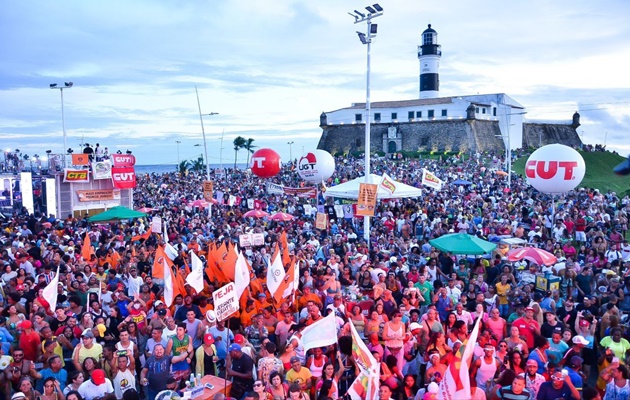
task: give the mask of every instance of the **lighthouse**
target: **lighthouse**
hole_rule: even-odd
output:
[[[422,45],[418,46],[418,57],[420,65],[420,86],[419,99],[435,98],[439,97],[439,66],[441,55],[441,47],[437,42],[437,32],[429,24],[427,29],[422,32]]]

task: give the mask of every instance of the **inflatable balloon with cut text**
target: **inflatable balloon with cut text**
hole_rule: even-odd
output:
[[[273,150],[268,148],[264,148],[256,151],[251,157],[250,166],[252,173],[261,178],[270,178],[278,174],[281,169],[281,159],[279,154]]]
[[[548,194],[557,194],[566,193],[576,188],[582,181],[585,175],[586,168],[584,159],[577,151],[570,147],[558,144],[551,144],[540,148],[530,155],[526,163],[525,170],[525,174],[529,183],[535,188],[541,192]]]

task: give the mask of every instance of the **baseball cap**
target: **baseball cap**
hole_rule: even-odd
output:
[[[581,319],[579,323],[580,326],[582,327],[586,327],[590,326],[590,322],[584,319]]]
[[[534,308],[530,307],[526,307],[525,310],[526,311],[535,311]]]
[[[101,385],[106,382],[105,381],[105,373],[106,372],[101,369],[95,369],[92,373],[92,379],[96,385]]]
[[[570,365],[568,365],[572,368],[576,368],[581,367],[584,360],[581,357],[577,356],[572,356],[570,360]]]
[[[213,310],[209,310],[205,312],[206,320],[210,323],[214,323],[216,320],[216,315],[214,311]]]
[[[16,286],[16,290],[24,290],[24,286],[23,284],[19,284]]]
[[[292,358],[291,356],[290,363],[298,362],[301,362],[300,358],[296,356],[293,356]]]
[[[26,397],[24,393],[22,392],[16,392],[16,393],[12,395],[11,400],[26,399]]]
[[[267,297],[266,294],[261,292],[262,293],[259,293],[257,297],[259,298],[263,297]]]
[[[234,343],[230,345],[228,349],[228,352],[235,351],[241,351],[241,346],[239,344],[235,343]]]
[[[236,334],[234,337],[234,343],[241,345],[245,342],[245,339],[243,335],[241,334]]]
[[[421,329],[421,325],[415,322],[414,322],[409,325],[409,331],[412,331],[417,329]]]
[[[160,300],[158,300],[154,303],[154,307],[158,307],[157,306],[165,304]]]
[[[32,322],[28,320],[25,320],[21,322],[18,327],[21,329],[31,329],[32,327]]]
[[[576,335],[572,340],[574,344],[577,344],[588,345],[589,343],[584,337],[580,335]]]
[[[83,331],[81,336],[84,337],[90,338],[94,338],[94,335],[91,329],[88,328]]]
[[[215,340],[214,339],[213,335],[209,333],[204,335],[204,343],[209,344],[213,344]]]

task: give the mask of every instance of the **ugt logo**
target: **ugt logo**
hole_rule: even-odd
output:
[[[311,153],[309,153],[299,159],[298,168],[301,171],[313,171],[315,168],[316,162],[317,162],[315,154]]]

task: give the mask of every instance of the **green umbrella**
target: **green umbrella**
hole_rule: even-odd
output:
[[[131,219],[136,218],[145,217],[146,213],[139,212],[122,206],[116,206],[102,213],[93,216],[87,219],[90,222],[99,222],[114,221]]]
[[[429,243],[436,248],[442,251],[449,252],[456,254],[477,255],[489,253],[495,249],[497,245],[474,236],[464,233],[456,233],[452,234],[448,234],[432,240]]]

